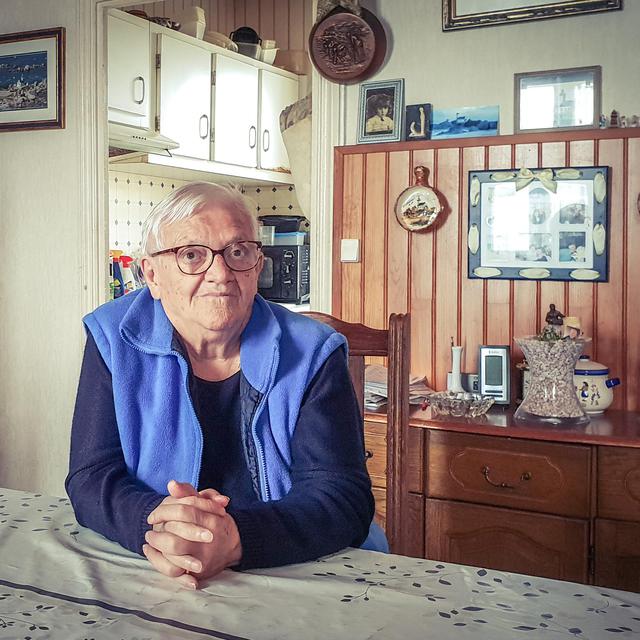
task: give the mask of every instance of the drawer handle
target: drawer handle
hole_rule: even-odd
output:
[[[495,482],[489,477],[490,469],[487,465],[482,468],[482,474],[485,480],[491,485],[498,488],[511,489],[515,489],[516,485],[512,485],[505,482]],[[526,481],[532,480],[532,473],[526,471],[521,474],[520,478],[519,483]]]
[[[367,449],[366,451],[365,449],[365,460],[371,459],[374,455],[372,451]]]

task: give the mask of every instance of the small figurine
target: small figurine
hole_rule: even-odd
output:
[[[620,118],[620,126],[624,128],[628,127],[627,126],[627,119],[626,115],[622,115]]]
[[[560,311],[556,309],[555,304],[551,303],[549,306],[549,310],[545,318],[545,322],[549,325],[558,326],[562,326],[563,322],[564,315]]]
[[[640,126],[640,119],[638,115],[633,115],[630,120],[630,122],[629,126],[633,127],[637,127]]]
[[[607,128],[607,118],[605,114],[600,114],[599,119],[599,129],[603,129]]]
[[[619,127],[619,116],[618,111],[614,109],[611,113],[609,121],[609,127],[611,128],[615,128]]]

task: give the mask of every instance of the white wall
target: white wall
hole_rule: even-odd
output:
[[[63,495],[63,482],[67,467],[69,431],[82,348],[80,255],[81,205],[79,185],[80,163],[80,136],[77,122],[80,96],[78,81],[78,0],[0,0],[0,33],[6,33],[62,26],[66,28],[67,124],[64,130],[20,132],[0,132],[0,254],[2,262],[0,281],[0,485]]]
[[[450,107],[500,105],[500,134],[513,133],[514,73],[597,65],[602,65],[602,111],[608,115],[613,108],[626,115],[640,114],[640,0],[627,0],[622,11],[545,20],[456,31],[441,32],[441,0],[364,0],[362,4],[374,11],[384,25],[390,42],[384,66],[368,81],[405,78],[405,104],[430,102],[436,107]],[[347,89],[347,117],[348,145],[356,142],[358,110],[358,84]]]

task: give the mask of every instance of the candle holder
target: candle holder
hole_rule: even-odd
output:
[[[530,380],[525,397],[513,416],[516,420],[529,422],[538,421],[561,425],[581,425],[589,423],[589,418],[582,407],[575,390],[573,377],[575,364],[590,338],[545,340],[537,336],[529,336],[514,339],[521,348],[530,368]]]

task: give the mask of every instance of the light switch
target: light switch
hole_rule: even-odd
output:
[[[359,247],[360,243],[358,239],[341,239],[341,251],[340,256],[341,262],[359,262],[360,257],[359,254]]]

